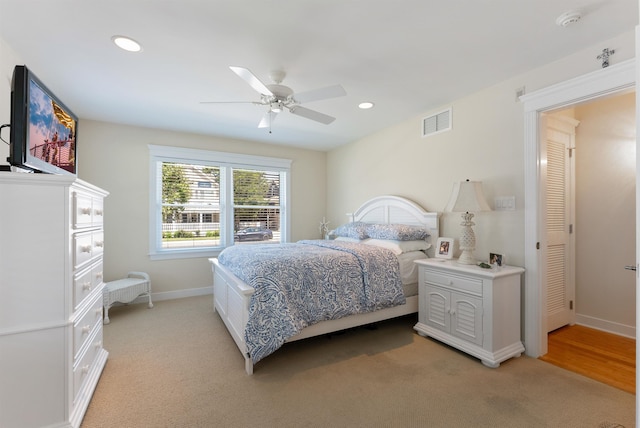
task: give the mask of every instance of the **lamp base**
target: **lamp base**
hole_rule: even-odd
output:
[[[459,257],[457,261],[460,264],[473,265],[477,264],[472,250],[464,249],[466,250],[463,250]]]
[[[476,241],[475,235],[472,226],[474,225],[473,221],[474,214],[467,212],[462,214],[462,218],[463,220],[461,224],[462,228],[462,234],[460,238],[460,246],[461,254],[457,263],[471,265],[476,263],[475,258],[473,253],[475,249]]]

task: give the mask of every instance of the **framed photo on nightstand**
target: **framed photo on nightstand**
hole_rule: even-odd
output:
[[[503,256],[502,254],[494,253],[490,253],[489,262],[490,265],[500,267],[503,265]]]
[[[437,241],[437,245],[435,255],[436,258],[449,259],[453,258],[454,246],[454,239],[441,237]]]

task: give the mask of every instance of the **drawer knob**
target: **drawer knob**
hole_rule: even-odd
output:
[[[88,326],[84,326],[82,329],[82,334],[87,334],[91,331],[91,327],[89,324]]]
[[[96,349],[98,349],[102,348],[102,341],[97,341],[94,346],[95,346]]]
[[[97,241],[95,244],[96,247],[101,248],[104,246],[103,241]]]
[[[83,375],[88,373],[89,371],[90,365],[86,365],[81,368],[81,371]]]
[[[91,211],[92,211],[90,207],[86,207],[88,208],[80,208],[80,213],[83,215],[91,215]]]
[[[82,290],[85,291],[90,291],[91,289],[91,283],[89,282],[85,282],[82,287]]]
[[[80,251],[84,253],[90,253],[92,248],[90,245],[88,246],[80,246]]]
[[[96,275],[95,273],[96,278],[101,279],[102,279],[103,275],[103,272],[96,272]]]

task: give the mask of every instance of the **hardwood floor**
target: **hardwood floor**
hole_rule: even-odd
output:
[[[631,393],[635,394],[635,340],[578,325],[563,327],[548,334],[548,353],[539,359],[571,371],[575,372]]]

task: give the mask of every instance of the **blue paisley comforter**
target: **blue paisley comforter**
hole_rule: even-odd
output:
[[[219,254],[218,261],[255,290],[250,302],[249,317],[245,331],[245,342],[254,364],[279,348],[290,337],[294,336],[304,328],[321,321],[341,318],[353,314],[369,312],[405,303],[397,258],[391,251],[377,247],[342,241],[311,240],[277,245],[238,245],[227,248]]]

